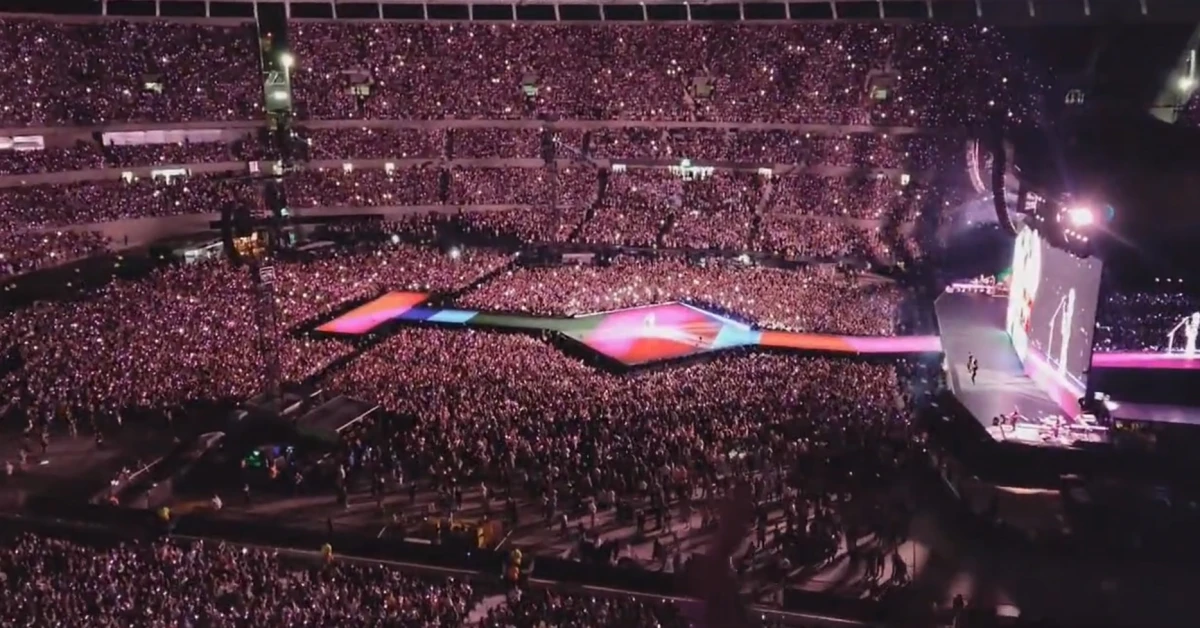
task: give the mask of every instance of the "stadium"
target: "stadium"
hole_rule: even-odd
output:
[[[611,626],[615,628],[785,626],[1189,626],[1196,505],[1194,444],[1200,431],[1200,297],[1195,270],[1200,4],[1151,0],[679,2],[533,2],[77,0],[5,5],[0,23],[0,335],[0,626]]]

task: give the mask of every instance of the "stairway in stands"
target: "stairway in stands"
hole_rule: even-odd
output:
[[[674,227],[678,219],[678,209],[668,214],[660,226],[655,238],[656,247],[660,249],[666,248],[666,237]]]
[[[446,159],[455,159],[456,128],[447,128],[442,135],[443,140],[442,153]]]
[[[585,214],[581,221],[573,228],[566,242],[578,242],[579,237],[585,224],[594,218],[597,212],[600,211],[604,202],[608,185],[610,172],[607,168],[597,169],[597,192],[596,197],[590,207],[586,208]]]
[[[748,249],[752,251],[758,250],[762,239],[762,221],[765,214],[772,208],[774,184],[773,179],[767,179],[761,191],[761,194],[753,213],[751,227],[749,234]]]
[[[463,296],[469,293],[503,273],[516,269],[518,258],[514,256],[506,263],[476,278],[468,284],[452,292],[443,293],[438,295],[440,301],[452,303],[457,301]]]

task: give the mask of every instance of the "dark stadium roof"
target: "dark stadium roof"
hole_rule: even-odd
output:
[[[204,17],[207,10],[212,17],[251,17],[258,7],[285,5],[291,17],[333,17],[366,19],[382,17],[396,19],[468,19],[474,12],[468,4],[485,11],[489,8],[515,7],[515,20],[558,20],[557,7],[587,9],[597,17],[589,18],[586,13],[571,13],[571,20],[599,19],[602,12],[608,20],[733,20],[924,19],[1016,23],[1173,21],[1200,19],[1200,4],[1191,0],[807,0],[740,2],[736,0],[710,0],[692,3],[669,0],[523,0],[519,2],[474,3],[467,0],[441,0],[435,3],[418,0],[378,0],[371,2],[348,0],[261,2],[254,0],[222,0],[210,2],[199,0],[126,0],[110,2],[90,0],[57,0],[51,4],[34,0],[9,0],[2,9],[8,13],[101,14],[133,16],[153,16]],[[464,15],[460,18],[451,9],[444,17],[442,9],[458,8]]]

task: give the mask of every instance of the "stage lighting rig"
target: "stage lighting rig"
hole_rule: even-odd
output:
[[[996,125],[976,131],[968,146],[968,172],[973,186],[993,193],[999,224],[1007,230],[1017,220],[1045,230],[1048,239],[1077,254],[1101,254],[1110,248],[1148,250],[1158,255],[1196,255],[1192,244],[1200,234],[1200,215],[1192,209],[1200,193],[1200,130],[1169,124],[1140,111],[1100,106],[1082,107],[1050,126],[1030,127]]]

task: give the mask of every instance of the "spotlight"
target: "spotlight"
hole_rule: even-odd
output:
[[[456,260],[461,258],[462,252],[460,248],[456,247],[453,247],[449,250],[448,254],[450,258]]]
[[[280,55],[280,62],[281,66],[285,69],[291,69],[294,65],[295,60],[292,54],[288,53],[284,53]]]
[[[1094,213],[1091,209],[1084,207],[1073,207],[1065,210],[1066,215],[1071,225],[1078,227],[1083,227],[1092,225],[1095,221],[1095,217]]]

